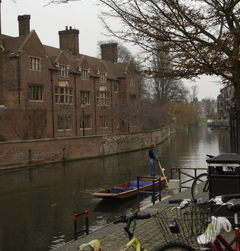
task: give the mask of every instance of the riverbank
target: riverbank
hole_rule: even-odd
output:
[[[89,158],[93,158],[128,152],[148,148],[152,143],[159,144],[161,143],[171,136],[171,134],[176,132],[176,127],[164,127],[156,130],[134,133],[114,134],[79,137],[43,139],[5,142],[0,142],[0,170],[4,170],[26,166],[55,163],[59,162],[75,160]]]
[[[64,245],[50,251],[77,251],[80,245],[90,242],[92,240],[99,240],[101,244],[101,249],[105,251],[117,250],[121,250],[129,240],[128,239],[123,228],[127,224],[121,223],[116,225],[112,223],[88,235],[82,236],[75,240],[69,242]],[[134,234],[144,247],[149,251],[154,251],[158,247],[167,242],[164,239],[163,235],[153,217],[149,218],[151,219],[139,220],[136,223],[136,228]],[[163,195],[162,201],[158,202],[154,205],[144,206],[140,211],[143,213],[155,214],[158,212],[160,212],[170,206],[168,201],[174,199],[191,199],[191,188],[177,194],[167,195]],[[224,237],[227,239],[231,239],[235,231],[231,231],[230,233],[224,232]],[[200,246],[196,242],[194,245],[195,248]]]

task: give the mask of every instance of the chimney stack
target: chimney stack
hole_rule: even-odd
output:
[[[60,49],[64,50],[68,50],[72,52],[77,58],[79,54],[79,30],[75,29],[74,28],[73,30],[71,25],[68,30],[68,26],[66,26],[64,31],[59,31],[59,35]]]
[[[101,51],[102,59],[104,60],[111,61],[113,63],[117,63],[118,59],[117,45],[119,44],[115,43],[111,43],[109,44],[102,44],[101,47]]]
[[[24,36],[29,34],[30,32],[30,15],[21,15],[23,16],[18,16],[19,26],[19,36]]]

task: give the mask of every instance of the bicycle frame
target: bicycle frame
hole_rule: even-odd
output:
[[[239,235],[238,220],[238,213],[234,213],[234,222],[235,228],[234,226],[235,235],[234,239],[230,242],[229,243],[225,240],[223,236],[219,234],[214,242],[215,243],[209,243],[205,245],[207,246],[211,246],[213,247],[215,251],[222,251],[224,250],[221,245],[221,244],[227,249],[225,250],[232,251],[240,251]],[[236,249],[234,249],[230,246],[235,242],[236,244]],[[211,223],[208,220],[207,225]]]
[[[136,249],[134,250],[139,251],[147,251],[147,250],[143,248],[142,244],[139,242],[135,236],[132,237],[132,238],[123,249],[120,250],[122,251],[126,251],[135,244],[136,245]]]

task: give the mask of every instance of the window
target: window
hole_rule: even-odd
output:
[[[118,93],[118,84],[114,84],[114,93]]]
[[[39,58],[29,57],[29,69],[32,70],[40,71],[40,59]]]
[[[68,76],[67,73],[67,66],[59,65],[59,76],[63,77],[67,77]]]
[[[90,95],[90,92],[86,91],[81,91],[80,93],[80,97],[81,103],[84,102],[84,103],[89,105],[90,103],[90,97],[89,99]]]
[[[31,100],[38,101],[42,101],[43,99],[43,86],[39,85],[29,85],[28,88],[28,99]]]
[[[81,72],[81,79],[84,80],[88,80],[88,70],[82,69]]]
[[[59,115],[58,118],[58,130],[63,130],[68,129],[66,130],[71,130],[71,116],[65,115],[66,116],[62,115]]]
[[[98,92],[97,95],[97,105],[100,106],[109,106],[109,93],[107,92]]]
[[[106,83],[106,74],[104,73],[100,73],[100,83]]]
[[[91,116],[86,115],[85,117],[84,115],[84,128],[92,128],[92,120]],[[81,115],[80,122],[80,127],[82,130],[83,126],[83,120]]]
[[[135,86],[135,78],[134,77],[130,77],[130,86]]]
[[[64,87],[55,87],[55,103],[60,104],[58,103],[63,104],[72,104],[73,102],[73,92],[72,88]]]
[[[129,95],[129,104],[131,105],[135,105],[136,103],[136,95]]]
[[[107,121],[107,117],[105,116],[100,116],[100,128],[107,128],[108,126]]]

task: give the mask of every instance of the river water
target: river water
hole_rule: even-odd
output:
[[[88,210],[89,216],[90,232],[110,223],[121,214],[128,214],[137,209],[137,198],[118,203],[114,203],[93,197],[92,193],[99,190],[135,179],[138,175],[148,176],[150,172],[148,157],[148,149],[106,157],[68,162],[64,164],[56,164],[35,166],[31,168],[23,168],[6,171],[0,171],[0,251],[45,251],[50,250],[69,241],[74,238],[73,225],[73,215]],[[178,133],[173,135],[157,147],[157,154],[165,171],[167,177],[170,177],[170,168],[177,167],[207,168],[206,161],[206,154],[217,155],[230,152],[229,131],[223,130],[211,130],[205,126],[179,127]],[[148,197],[141,200],[141,207],[152,200]],[[79,230],[84,226],[84,220],[78,217]],[[160,168],[157,168],[157,175],[160,175]]]

